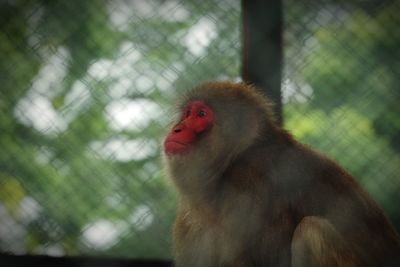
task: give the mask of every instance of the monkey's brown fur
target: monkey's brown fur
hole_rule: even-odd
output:
[[[166,167],[180,194],[180,203],[174,230],[174,253],[177,267],[219,266],[357,266],[400,266],[400,244],[399,237],[379,207],[357,183],[354,178],[334,162],[294,140],[289,134],[275,123],[269,101],[250,86],[240,83],[216,82],[202,85],[194,89],[181,99],[179,106],[183,108],[189,100],[203,100],[215,113],[215,122],[212,128],[197,140],[192,151],[184,156],[176,155],[165,157]]]

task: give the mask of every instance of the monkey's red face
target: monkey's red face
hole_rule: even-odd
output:
[[[182,154],[189,151],[202,133],[204,133],[212,127],[214,120],[214,114],[211,108],[202,101],[193,101],[188,103],[184,109],[179,123],[175,126],[167,136],[164,142],[164,149],[167,154],[173,155],[178,154]]]

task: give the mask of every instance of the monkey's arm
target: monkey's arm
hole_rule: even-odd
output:
[[[327,219],[315,216],[309,216],[304,218],[296,228],[293,237],[291,245],[292,255],[292,267],[304,267],[308,266],[313,267],[341,266],[352,267],[359,266],[356,262],[356,260],[344,238]]]

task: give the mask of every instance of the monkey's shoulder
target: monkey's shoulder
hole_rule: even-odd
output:
[[[332,160],[311,148],[296,141],[288,135],[287,137],[272,142],[268,140],[262,139],[254,144],[236,158],[228,167],[224,173],[222,179],[230,188],[234,188],[239,192],[259,192],[260,195],[273,194],[273,198],[295,203],[299,202],[304,203],[305,208],[313,207],[320,211],[332,205],[332,203],[341,199],[352,200],[362,199],[367,202],[368,207],[375,204],[356,181],[354,177]],[[319,203],[315,204],[313,199],[319,199]]]
[[[315,182],[315,180],[328,179],[333,179],[337,181],[354,182],[354,178],[347,172],[331,159],[305,145],[291,139],[287,140],[278,140],[274,143],[263,140],[256,142],[251,146],[236,157],[226,169],[224,175],[229,177],[231,181],[251,183],[260,180],[267,180],[284,183],[290,182],[303,183]]]

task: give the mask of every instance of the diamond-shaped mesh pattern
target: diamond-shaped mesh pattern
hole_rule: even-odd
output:
[[[203,81],[224,79],[239,80],[240,64],[240,1],[163,1],[159,0],[141,1],[1,1],[0,6],[0,131],[0,251],[17,254],[80,255],[109,255],[119,257],[170,257],[170,228],[175,214],[176,196],[163,175],[160,156],[160,141],[173,113],[170,107],[176,95]],[[284,4],[285,65],[282,85],[285,125],[302,141],[308,143],[330,155],[351,171],[384,207],[396,224],[400,227],[399,209],[396,202],[400,185],[399,100],[399,22],[400,5],[394,1],[302,1],[286,0]]]
[[[240,1],[143,1],[1,1],[0,64],[1,85],[0,98],[0,214],[0,250],[4,252],[61,255],[97,254],[128,257],[170,257],[170,230],[176,203],[175,196],[162,173],[160,154],[160,141],[172,114],[170,107],[176,95],[202,81],[220,79],[238,79],[240,68]]]
[[[298,139],[315,147],[336,160],[358,178],[361,183],[385,209],[399,230],[400,228],[400,208],[398,204],[400,185],[400,59],[400,32],[398,28],[400,24],[400,3],[396,1],[302,1],[286,0],[284,4],[285,65],[282,85],[285,125]]]

